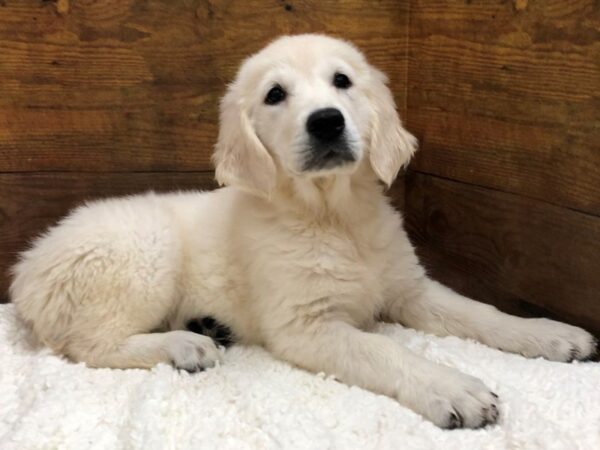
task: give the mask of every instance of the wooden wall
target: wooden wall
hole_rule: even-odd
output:
[[[556,316],[600,333],[600,4],[593,0],[448,1],[412,0],[410,11],[408,89],[408,126],[421,140],[421,149],[407,178],[406,209],[408,228],[430,273],[463,293],[494,304],[513,313]]]
[[[217,131],[217,104],[227,82],[232,79],[241,60],[283,33],[320,32],[346,37],[361,46],[372,61],[390,74],[392,84],[398,88],[396,99],[401,108],[405,102],[408,4],[391,0],[327,0],[282,1],[278,0],[86,0],[72,1],[0,0],[0,298],[6,300],[8,269],[25,243],[83,199],[143,191],[148,189],[163,190],[213,187],[210,158]]]
[[[213,187],[209,158],[217,131],[217,101],[242,59],[282,33],[323,32],[351,39],[365,50],[370,60],[389,74],[396,98],[409,129],[419,137],[422,146],[406,178],[392,190],[397,204],[405,203],[406,225],[430,274],[461,292],[519,314],[553,315],[600,333],[600,7],[596,0],[502,0],[402,0],[244,0],[98,0],[0,0],[0,272],[0,297],[5,296],[8,281],[6,270],[25,243],[82,199],[156,189]]]

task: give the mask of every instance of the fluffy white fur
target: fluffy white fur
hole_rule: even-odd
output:
[[[38,339],[56,351],[94,367],[151,367],[163,361],[188,370],[213,366],[220,354],[210,338],[183,330],[187,319],[209,315],[228,325],[242,343],[261,345],[277,357],[311,371],[332,374],[345,382],[391,396],[441,427],[477,427],[497,421],[498,399],[480,380],[418,356],[385,336],[369,332],[378,317],[439,335],[453,334],[512,352],[562,361],[587,358],[594,350],[594,338],[582,329],[544,319],[520,319],[459,295],[427,278],[402,227],[401,216],[389,205],[379,181],[389,185],[415,150],[415,140],[401,125],[384,75],[369,65],[359,51],[347,43],[323,36],[302,35],[281,38],[244,62],[221,104],[221,128],[214,158],[218,180],[229,187],[205,193],[152,194],[94,202],[81,206],[34,243],[15,267],[10,296]],[[311,111],[332,106],[343,112],[348,140],[356,162],[324,170],[302,171],[302,156],[309,146],[305,123]],[[289,92],[282,104],[265,105],[264,95],[277,82]],[[331,85],[335,72],[345,73],[354,83],[344,91]]]

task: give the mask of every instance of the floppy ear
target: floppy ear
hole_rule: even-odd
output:
[[[273,160],[257,136],[242,101],[236,91],[235,86],[231,86],[221,102],[220,109],[220,126],[218,139],[213,157],[216,170],[216,179],[220,185],[234,186],[268,198],[274,187],[276,179],[276,168]]]
[[[377,176],[389,189],[401,168],[408,163],[416,148],[417,143],[416,138],[403,128],[397,112],[392,94],[387,85],[387,77],[377,69],[371,68],[372,81],[370,94],[373,111],[373,116],[371,126],[370,161],[372,167]]]

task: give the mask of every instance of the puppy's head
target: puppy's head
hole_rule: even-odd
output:
[[[343,41],[320,35],[299,35],[280,38],[244,62],[235,80],[230,86],[221,103],[221,125],[214,158],[217,180],[222,184],[233,185],[268,197],[277,184],[278,177],[315,178],[354,173],[361,164],[368,162],[379,179],[389,186],[415,150],[415,139],[401,125],[385,75],[368,64],[363,55],[353,46]]]

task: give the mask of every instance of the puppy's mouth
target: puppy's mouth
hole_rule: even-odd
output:
[[[356,157],[349,144],[346,139],[340,139],[334,142],[322,142],[315,140],[311,140],[305,151],[303,169],[303,171],[317,171],[326,170],[349,164],[356,161]]]

